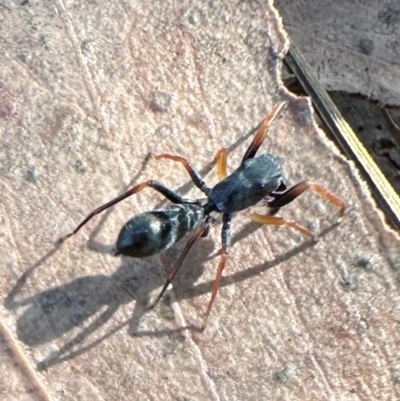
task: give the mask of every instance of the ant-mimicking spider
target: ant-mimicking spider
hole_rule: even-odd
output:
[[[120,231],[116,244],[116,254],[134,257],[146,257],[157,253],[168,248],[189,232],[193,232],[181,254],[168,276],[164,286],[153,304],[157,304],[176,275],[190,249],[199,237],[205,237],[215,220],[215,213],[222,213],[222,229],[221,236],[222,248],[216,276],[202,326],[204,328],[217,294],[222,273],[226,264],[230,242],[230,227],[234,213],[251,207],[263,200],[273,213],[266,215],[254,213],[248,215],[252,220],[262,224],[279,225],[290,227],[308,236],[313,237],[311,231],[293,222],[274,215],[278,210],[291,202],[308,189],[315,191],[332,203],[339,207],[339,215],[343,216],[346,207],[341,200],[319,184],[303,181],[289,188],[283,183],[282,168],[278,160],[272,154],[265,154],[255,157],[258,150],[265,138],[270,125],[286,103],[282,102],[276,105],[262,123],[246,152],[239,167],[231,174],[227,175],[227,151],[224,147],[216,155],[218,170],[218,176],[221,181],[212,188],[208,187],[187,159],[169,154],[155,155],[156,159],[168,159],[182,164],[189,174],[193,182],[207,197],[206,201],[187,199],[155,180],[149,180],[135,186],[116,198],[94,210],[69,234],[61,238],[60,242],[77,233],[91,218],[128,197],[150,186],[174,204],[164,209],[142,213],[129,220]]]

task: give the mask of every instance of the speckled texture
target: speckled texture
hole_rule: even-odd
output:
[[[0,27],[4,50],[0,56],[0,140],[2,273],[0,282],[2,334],[9,357],[3,356],[9,373],[0,378],[0,391],[10,400],[40,399],[81,400],[393,400],[399,397],[399,240],[386,228],[363,183],[329,141],[316,129],[308,100],[291,97],[279,84],[280,61],[287,44],[277,16],[269,6],[247,1],[224,6],[221,2],[56,2],[32,2],[18,6],[11,3],[0,9]],[[145,160],[148,153],[168,152],[188,157],[211,185],[218,181],[214,170],[210,173],[210,162],[219,148],[229,147],[229,170],[240,162],[254,128],[262,121],[275,102],[288,100],[287,108],[277,120],[261,150],[275,154],[283,162],[285,178],[290,185],[306,178],[325,185],[345,201],[349,209],[338,226],[336,208],[310,192],[282,210],[281,216],[296,220],[321,236],[317,244],[286,228],[256,226],[241,215],[233,220],[233,244],[220,291],[204,333],[183,329],[190,324],[199,325],[208,301],[218,261],[219,225],[193,248],[173,286],[156,309],[145,313],[145,306],[157,295],[168,271],[184,245],[184,240],[164,253],[145,259],[113,258],[111,250],[121,226],[133,215],[163,204],[160,196],[147,189],[92,221],[59,249],[53,249],[54,240],[72,230],[88,212],[122,191],[131,183],[156,178],[187,196],[198,196],[183,168],[170,161]],[[12,385],[22,374],[28,386]]]
[[[398,84],[400,77],[400,70],[398,66],[400,62],[400,12],[398,0],[391,0],[379,2],[372,0],[355,1],[321,0],[317,1],[305,0],[276,0],[275,5],[281,14],[286,28],[292,41],[298,46],[314,69],[322,83],[328,90],[359,94],[384,104],[400,106],[400,88]]]

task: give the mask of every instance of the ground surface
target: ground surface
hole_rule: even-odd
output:
[[[313,2],[309,0],[276,0],[275,3],[282,16],[287,30],[291,38],[302,50],[324,86],[331,91],[340,91],[361,94],[370,99],[378,101],[385,105],[400,106],[400,89],[397,83],[400,78],[400,42],[399,38],[400,30],[400,10],[398,0],[387,0],[379,2],[372,0],[355,1],[343,0],[322,0],[318,2]]]

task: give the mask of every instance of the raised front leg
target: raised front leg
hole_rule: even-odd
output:
[[[242,160],[242,163],[251,158],[254,158],[259,148],[264,141],[270,126],[276,117],[282,109],[286,104],[286,102],[281,102],[276,104],[273,108],[269,114],[264,120],[257,132],[252,142],[248,148]]]

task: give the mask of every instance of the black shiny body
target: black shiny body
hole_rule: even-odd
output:
[[[204,210],[201,206],[194,204],[176,204],[164,209],[147,212],[138,215],[129,220],[120,231],[116,244],[116,250],[115,255],[120,254],[133,257],[146,257],[157,253],[168,248],[197,226],[204,217]]]
[[[115,255],[122,255],[134,257],[146,257],[157,253],[168,248],[192,230],[203,220],[207,226],[207,230],[203,235],[207,235],[208,228],[214,220],[211,216],[212,212],[222,213],[227,225],[233,217],[233,213],[243,210],[255,205],[263,199],[275,200],[275,191],[284,187],[282,180],[282,169],[277,159],[268,153],[255,158],[251,158],[245,161],[233,172],[212,188],[208,188],[194,169],[191,175],[195,185],[207,195],[207,200],[202,206],[200,200],[191,200],[182,198],[172,190],[168,189],[168,199],[176,204],[165,209],[146,212],[138,215],[127,222],[121,230],[117,239]],[[223,243],[230,243],[230,232],[223,232]],[[155,181],[151,181],[153,187],[160,189],[163,185]]]
[[[223,213],[234,213],[248,208],[256,204],[279,188],[282,183],[282,170],[281,166],[275,157],[269,154],[265,154],[255,158],[246,160],[240,167],[212,188],[208,195],[210,205],[208,207]]]

